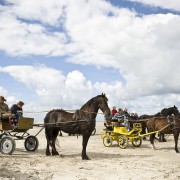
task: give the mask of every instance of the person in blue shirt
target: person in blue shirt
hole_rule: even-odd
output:
[[[24,102],[20,101],[18,103],[11,106],[10,110],[13,115],[14,113],[18,121],[19,117],[21,117],[23,116],[23,109],[22,108],[24,104]]]

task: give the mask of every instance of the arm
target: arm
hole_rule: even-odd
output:
[[[1,104],[0,107],[0,112],[1,114],[5,113],[10,112],[9,108],[7,104]]]

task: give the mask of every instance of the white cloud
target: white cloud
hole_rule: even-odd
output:
[[[60,90],[63,88],[63,84],[65,80],[65,78],[63,74],[59,71],[54,69],[48,68],[42,65],[43,66],[8,66],[0,69],[0,71],[8,73],[11,76],[16,80],[21,83],[27,86],[28,88],[33,89],[40,98],[42,102],[54,104],[58,104],[56,103],[59,102],[59,97],[64,93]]]
[[[14,104],[18,102],[17,98],[12,94],[10,93],[12,92],[10,92],[4,88],[0,86],[0,96],[4,96],[4,97],[6,100],[7,105],[8,103],[9,109],[13,103]],[[1,66],[0,69],[1,71]]]
[[[64,55],[64,45],[62,44],[66,43],[66,38],[64,34],[63,33],[59,33],[49,34],[44,27],[38,24],[29,24],[16,19],[16,18],[11,15],[1,14],[0,19],[0,41],[4,43],[0,43],[0,49],[4,51],[12,56],[16,56],[20,55],[22,56],[34,54],[35,55],[47,55],[55,53],[57,55]]]
[[[33,99],[28,99],[28,102],[26,102],[25,110],[33,112],[49,110],[55,108],[74,109],[79,108],[88,100],[94,96],[105,92],[109,100],[109,106],[111,107],[115,105],[122,108],[128,108],[130,112],[135,111],[141,114],[145,113],[153,114],[158,112],[165,107],[176,106],[180,107],[180,95],[170,94],[165,95],[167,96],[160,95],[156,95],[138,98],[131,97],[131,96],[126,90],[122,83],[117,81],[112,83],[100,82],[93,83],[85,77],[82,73],[77,70],[68,73],[67,76],[64,75],[58,70],[41,65],[37,66],[9,66],[0,68],[0,72],[7,73],[11,76],[17,81],[21,83],[36,94]],[[0,92],[2,94],[7,98],[9,105],[17,102],[15,96],[12,96],[10,92],[1,87]],[[21,94],[21,99],[27,99],[27,97],[23,97]]]
[[[147,0],[149,1],[145,0],[127,0],[133,2],[138,2],[143,4],[148,5],[155,7],[160,7],[164,9],[169,9],[177,11],[180,11],[180,5],[179,0]]]
[[[61,107],[68,107],[69,105],[74,107],[77,106],[83,102],[89,97],[90,98],[92,94],[93,86],[91,82],[86,80],[82,73],[76,70],[68,73],[67,77],[61,72],[55,69],[46,67],[47,66],[41,65],[37,65],[39,66],[14,66],[0,67],[0,72],[2,72],[7,73],[17,81],[21,83],[27,87],[28,88],[35,92],[40,101],[43,105],[47,105]]]
[[[86,0],[66,0],[62,1],[50,0],[44,0],[41,2],[36,2],[31,0],[21,1],[9,0],[5,1],[13,4],[10,6],[0,6],[0,42],[1,40],[0,49],[1,50],[12,56],[39,55],[50,56],[66,56],[68,61],[79,64],[88,65],[94,65],[98,67],[111,67],[119,70],[126,82],[123,86],[121,82],[101,83],[97,82],[94,84],[79,71],[75,71],[71,72],[66,76],[58,70],[40,66],[36,67],[26,66],[12,66],[1,68],[1,71],[9,73],[14,78],[28,87],[35,90],[37,96],[45,103],[52,103],[67,106],[70,104],[80,104],[96,93],[107,92],[113,104],[117,103],[117,96],[127,100],[129,95],[134,99],[140,96],[149,96],[150,100],[155,96],[161,94],[167,95],[172,93],[176,97],[180,94],[179,88],[180,84],[178,79],[179,75],[180,38],[179,34],[180,30],[180,15],[166,14],[146,15],[139,17],[136,13],[127,9],[115,7],[106,1],[96,0],[84,1]],[[167,3],[170,1],[149,1],[155,3],[159,6],[163,4],[170,7],[175,7],[176,1],[171,1],[171,6]],[[180,5],[176,4],[177,9]]]
[[[23,1],[19,0],[13,1],[15,0],[6,0],[6,2],[11,4],[11,6],[6,7],[8,8],[4,8],[0,7],[7,13],[13,14],[13,15],[19,17],[17,18],[22,18],[28,20],[32,20],[39,21],[46,24],[55,25],[55,26],[58,25],[58,26],[60,25],[56,23],[62,22],[61,21],[60,17],[64,16],[63,15],[63,9],[66,4],[67,1],[65,0],[58,1],[56,0],[47,0],[39,1],[29,0]]]
[[[2,87],[0,85],[0,92],[1,96],[4,96],[4,98],[7,94],[7,90],[6,90]]]
[[[89,99],[92,97],[93,89],[93,85],[91,81],[86,80],[86,79],[82,73],[77,70],[71,72],[69,72],[66,78],[65,84],[64,85],[64,89],[63,100],[66,104],[66,106],[70,103],[76,106],[76,104],[81,104],[79,103],[83,102],[87,101],[88,97]]]

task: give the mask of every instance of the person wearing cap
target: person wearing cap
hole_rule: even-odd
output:
[[[6,99],[2,96],[0,96],[0,120],[9,120],[9,122],[12,128],[14,128],[14,125],[15,127],[13,120],[14,122],[14,116],[15,118],[14,114],[12,114],[8,106],[4,101],[6,101]]]
[[[18,103],[11,106],[10,110],[12,114],[15,114],[17,120],[18,119],[20,119],[18,118],[23,116],[23,109],[22,108],[24,104],[24,102],[20,101]]]
[[[11,115],[11,113],[7,104],[5,103],[6,99],[2,96],[0,96],[0,112],[1,118],[6,117],[12,116]]]

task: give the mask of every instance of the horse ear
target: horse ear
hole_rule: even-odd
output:
[[[101,96],[105,96],[105,93],[102,93]]]
[[[174,107],[175,108],[176,108],[175,104]]]

